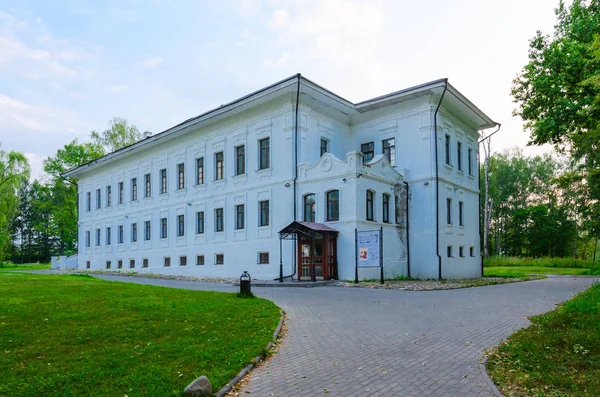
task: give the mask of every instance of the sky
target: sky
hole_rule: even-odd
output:
[[[492,138],[492,151],[499,151],[516,146],[523,147],[526,154],[537,154],[548,148],[526,147],[528,137],[519,118],[511,115],[516,106],[510,97],[511,82],[527,62],[528,43],[538,29],[551,35],[555,19],[554,10],[559,0],[427,0],[222,0],[218,1],[150,0],[63,0],[59,1],[0,0],[0,149],[22,151],[30,161],[33,177],[41,176],[43,160],[74,139],[87,142],[91,130],[104,130],[113,116],[125,118],[143,131],[160,132],[182,121],[297,73],[355,103],[374,97],[444,77],[491,118],[502,124],[502,130]]]

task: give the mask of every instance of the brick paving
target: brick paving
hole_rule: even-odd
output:
[[[257,295],[272,300],[286,311],[287,334],[279,347],[279,352],[253,371],[240,395],[259,396],[314,396],[318,395],[341,396],[493,396],[494,392],[482,373],[481,359],[486,349],[490,349],[516,330],[529,324],[527,317],[552,310],[556,305],[590,286],[594,280],[590,278],[552,277],[542,280],[455,290],[421,292],[332,287],[306,288],[253,288]],[[236,292],[237,288],[227,285],[182,281],[110,276],[98,276],[106,279],[183,288]]]

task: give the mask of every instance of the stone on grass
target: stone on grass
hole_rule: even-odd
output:
[[[198,378],[188,385],[185,389],[183,395],[193,397],[208,397],[212,396],[212,387],[210,382],[208,378],[203,375]]]

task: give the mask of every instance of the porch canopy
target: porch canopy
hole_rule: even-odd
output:
[[[306,258],[310,263],[310,279],[316,282],[315,263],[313,259],[313,245],[316,240],[325,240],[325,244],[324,253],[320,256],[321,260],[318,268],[322,270],[326,264],[322,261],[328,258],[328,251],[331,256],[330,260],[326,260],[327,264],[332,266],[329,272],[329,268],[325,270],[325,274],[321,274],[326,277],[331,273],[335,277],[337,277],[336,247],[335,248],[338,231],[323,224],[312,222],[294,221],[279,232],[280,242],[280,272],[279,281],[283,282],[282,243],[283,239],[299,241],[311,240],[308,250],[310,253],[310,258]],[[330,243],[334,245],[328,250],[327,248]],[[300,246],[298,246],[298,255],[300,258]],[[303,266],[304,259],[302,259],[299,266]]]
[[[323,224],[312,222],[294,221],[279,232],[280,239],[291,239],[296,240],[298,236],[305,236],[311,238],[318,239],[330,236],[337,236],[338,231]]]

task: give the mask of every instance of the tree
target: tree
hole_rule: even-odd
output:
[[[78,198],[76,180],[62,177],[64,172],[99,158],[104,154],[102,146],[97,143],[80,143],[76,139],[57,151],[55,157],[50,157],[44,161],[44,170],[51,178],[47,185],[47,202],[44,207],[49,211],[51,234],[55,235],[59,242],[59,251],[62,256],[66,250],[74,250],[77,240],[77,202]]]
[[[9,227],[18,209],[18,190],[23,180],[29,179],[30,170],[27,158],[21,153],[13,151],[7,152],[0,149],[0,261],[6,258],[8,243],[12,241]]]
[[[112,152],[135,143],[141,139],[141,135],[136,126],[134,125],[130,125],[126,119],[115,117],[110,120],[108,129],[101,132],[91,131],[90,136],[93,142],[102,146],[105,152]]]

